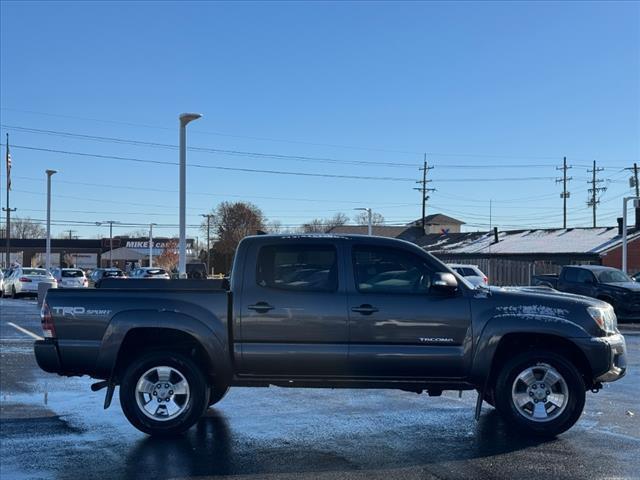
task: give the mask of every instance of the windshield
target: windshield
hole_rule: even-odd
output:
[[[84,273],[80,270],[62,270],[61,275],[62,277],[73,278],[79,278],[84,276]]]
[[[47,276],[47,272],[43,269],[38,269],[26,268],[24,269],[23,270],[23,274],[26,275],[43,276]]]
[[[122,271],[118,270],[116,271],[105,271],[103,276],[106,277],[112,277],[110,278],[117,277],[123,277],[124,275],[124,273]]]
[[[147,269],[146,272],[147,274],[158,275],[162,274],[166,274],[166,271],[162,269],[157,269],[153,268],[155,269]]]
[[[597,276],[600,283],[616,283],[629,282],[633,281],[630,277],[621,271],[613,269],[609,270],[604,270],[598,273]]]

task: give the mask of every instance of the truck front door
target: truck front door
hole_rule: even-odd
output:
[[[348,311],[350,328],[349,367],[356,376],[371,377],[381,377],[458,378],[466,375],[471,361],[471,322],[469,300],[459,293],[444,295],[431,289],[431,277],[435,273],[433,262],[418,254],[401,248],[364,245],[353,245],[351,256]]]
[[[345,287],[339,263],[338,244],[310,239],[299,239],[289,242],[280,239],[277,243],[257,246],[249,251],[245,260],[242,291],[240,297],[240,328],[236,335],[236,348],[240,349],[240,361],[239,370],[241,374],[274,376],[279,375],[343,375],[347,357],[348,330]]]

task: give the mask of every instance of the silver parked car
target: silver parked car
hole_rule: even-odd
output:
[[[51,288],[57,288],[57,282],[53,276],[43,268],[14,267],[8,277],[4,278],[3,295],[10,295],[14,298],[24,295],[37,295],[38,291],[38,285],[41,283],[47,283],[51,284]]]
[[[130,278],[138,278],[161,279],[170,279],[169,273],[165,270],[161,268],[151,267],[140,267],[133,270],[130,275]]]
[[[477,265],[463,264],[447,264],[447,266],[471,283],[473,286],[484,285],[488,285],[488,277],[479,269]]]
[[[85,275],[84,271],[78,268],[54,268],[51,273],[58,283],[58,287],[63,288],[88,288],[88,280]]]

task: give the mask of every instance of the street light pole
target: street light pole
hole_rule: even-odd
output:
[[[157,224],[154,223],[150,223],[149,226],[150,226],[149,231],[149,267],[153,267],[153,226]]]
[[[178,269],[180,278],[186,278],[186,125],[192,121],[201,118],[202,114],[192,113],[184,113],[179,116],[180,127],[179,158],[179,226],[179,262]]]
[[[372,236],[372,209],[370,208],[355,208],[355,210],[366,211],[368,215],[368,236]]]
[[[47,232],[46,241],[46,252],[45,267],[48,273],[51,268],[51,223],[51,177],[58,171],[52,170],[46,170],[47,180],[47,213],[46,228]]]
[[[629,200],[634,200],[634,205],[636,208],[640,207],[640,197],[624,197],[623,200],[623,216],[622,239],[622,269],[624,273],[627,273],[627,261],[628,257],[627,248],[627,204]]]

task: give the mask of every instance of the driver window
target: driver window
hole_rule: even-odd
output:
[[[594,283],[594,278],[593,274],[589,271],[584,269],[580,269],[578,275],[578,282],[581,283],[587,284],[588,283]]]
[[[430,287],[432,271],[424,261],[418,256],[405,251],[387,248],[363,246],[356,246],[353,250],[353,258],[356,288],[362,293],[426,294]]]

